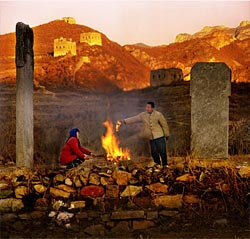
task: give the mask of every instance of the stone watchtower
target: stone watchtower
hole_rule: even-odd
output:
[[[102,38],[100,33],[96,32],[87,32],[85,33],[81,33],[80,36],[80,42],[83,43],[87,43],[91,46],[93,45],[97,45],[102,46]]]
[[[63,17],[62,20],[63,20],[67,23],[71,24],[75,24],[76,22],[74,18],[72,17]]]
[[[58,39],[54,39],[54,57],[61,56],[63,56],[67,54],[76,55],[76,42],[72,42],[72,39],[67,40],[67,39],[62,37]]]
[[[183,74],[181,69],[177,68],[169,68],[165,69],[163,68],[161,69],[151,70],[150,81],[150,85],[154,87],[155,86],[169,85],[173,83],[182,81],[183,79]]]

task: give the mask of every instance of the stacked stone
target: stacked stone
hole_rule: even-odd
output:
[[[123,166],[113,169],[99,167],[82,169],[78,168],[67,171],[63,169],[33,171],[29,169],[19,168],[9,172],[0,173],[0,210],[3,220],[31,220],[42,217],[53,221],[56,225],[70,227],[72,223],[82,223],[86,228],[86,233],[91,235],[97,232],[105,233],[106,231],[119,232],[119,228],[124,227],[127,231],[140,230],[157,226],[162,217],[175,219],[189,208],[211,208],[211,202],[215,202],[214,207],[226,211],[230,205],[225,205],[225,202],[230,202],[236,192],[238,198],[247,196],[247,185],[250,180],[250,168],[245,166],[241,168],[238,172],[226,162],[212,162],[210,170],[207,165],[178,163],[168,168],[162,168],[158,166],[143,168],[127,168]],[[87,224],[85,219],[92,220]]]

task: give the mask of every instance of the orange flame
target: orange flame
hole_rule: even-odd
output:
[[[101,137],[102,147],[105,149],[106,153],[107,160],[118,162],[122,160],[130,160],[130,153],[129,149],[123,149],[119,147],[120,142],[119,140],[114,133],[112,121],[108,120],[103,123],[107,130],[105,135]]]
[[[118,120],[115,127],[116,128],[116,132],[118,132],[121,125],[122,124],[121,121]]]

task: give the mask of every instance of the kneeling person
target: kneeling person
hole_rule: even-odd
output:
[[[96,156],[87,149],[81,146],[79,138],[80,138],[80,133],[79,129],[75,128],[74,128],[70,131],[70,135],[61,151],[60,158],[60,164],[62,165],[66,165],[68,170],[69,169],[75,167],[84,162],[84,161],[89,159],[86,155]]]

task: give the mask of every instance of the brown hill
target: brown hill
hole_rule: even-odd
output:
[[[211,27],[205,27],[199,32],[193,35],[186,34],[181,34],[177,36],[177,42],[167,45],[147,48],[136,45],[127,45],[123,47],[141,62],[152,69],[162,68],[177,67],[182,69],[186,80],[190,80],[190,71],[195,62],[200,61],[224,61],[232,70],[232,81],[239,82],[250,82],[250,71],[249,67],[250,59],[250,24],[248,21],[244,21],[236,28],[229,28],[221,26]]]
[[[149,75],[150,69],[177,67],[182,69],[186,80],[190,80],[190,71],[195,62],[200,61],[225,61],[232,70],[232,81],[239,82],[250,82],[250,49],[249,51],[250,39],[249,35],[250,29],[250,25],[248,21],[244,21],[236,28],[228,28],[223,26],[209,27],[205,27],[200,31],[192,35],[186,34],[177,36],[179,42],[177,42],[167,45],[152,47],[147,46],[142,43],[122,47],[118,44],[110,40],[101,32],[103,46],[90,46],[84,43],[80,43],[80,33],[92,31],[96,31],[86,26],[75,24],[68,24],[61,20],[57,20],[33,28],[35,40],[34,44],[35,60],[35,80],[40,85],[51,88],[62,88],[75,87],[83,89],[106,92],[119,89],[126,90],[137,89],[145,87],[149,85]],[[0,35],[0,82],[7,81],[15,82],[15,66],[14,62],[15,46],[15,33],[8,33],[10,34]],[[53,40],[62,36],[71,39],[77,43],[77,56],[68,55],[63,57],[53,58]],[[84,60],[84,57],[89,57],[89,63]]]
[[[76,86],[82,88],[100,91],[109,91],[115,89],[129,90],[135,88],[142,88],[148,86],[149,82],[149,68],[141,63],[118,44],[110,40],[102,33],[102,46],[90,46],[84,43],[80,43],[80,33],[85,32],[96,31],[88,27],[76,24],[69,24],[61,20],[57,20],[33,28],[34,34],[35,73],[35,80],[42,85],[52,87],[68,87]],[[14,62],[15,48],[15,33],[12,33],[0,36],[0,59],[1,63],[0,70],[0,80],[15,80],[15,66]],[[66,55],[68,56],[53,58],[53,43],[54,39],[59,37],[70,38],[77,43],[77,56]],[[91,63],[86,63],[82,61],[82,56],[88,56]]]

